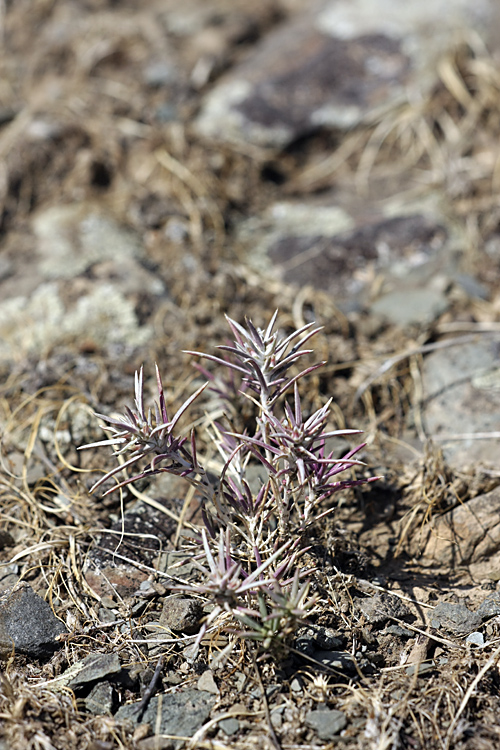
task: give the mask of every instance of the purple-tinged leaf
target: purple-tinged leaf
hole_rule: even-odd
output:
[[[199,352],[194,351],[184,350],[183,354],[184,353],[194,356],[199,356],[229,368],[246,375],[248,374],[248,370],[240,366],[228,361],[210,354],[206,354]]]
[[[267,340],[271,337],[272,333],[278,314],[278,309],[276,309],[268,325],[264,334],[264,339]]]
[[[275,393],[274,393],[270,403],[274,404],[280,396],[284,394],[292,385],[303,377],[318,369],[326,364],[326,361],[322,361],[305,369],[305,370],[300,373],[292,378]]]
[[[178,410],[174,416],[170,423],[170,431],[172,431],[177,422],[184,413],[194,401],[206,388],[210,384],[204,383],[195,393],[186,400]]]
[[[252,338],[254,343],[256,344],[260,351],[264,351],[264,342],[259,332],[250,319],[246,318],[247,327]]]
[[[157,385],[159,400],[159,406],[161,417],[161,421],[166,424],[169,421],[165,402],[163,386],[160,372],[157,363],[155,363],[155,369]]]

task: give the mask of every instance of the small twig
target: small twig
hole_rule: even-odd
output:
[[[159,680],[164,659],[163,654],[158,661],[152,678],[139,704],[135,710],[137,713],[137,721],[139,722],[142,718],[155,691],[158,685]]]

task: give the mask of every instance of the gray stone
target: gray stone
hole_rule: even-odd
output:
[[[431,623],[433,628],[443,628],[459,635],[464,635],[473,631],[479,627],[482,621],[481,616],[477,613],[471,612],[465,605],[442,602],[437,605],[432,613]]]
[[[500,615],[500,592],[491,592],[481,604],[477,610],[477,614],[481,616],[483,620]]]
[[[357,600],[357,605],[359,609],[363,614],[368,622],[374,624],[383,624],[389,619],[394,618],[401,620],[407,619],[411,614],[406,606],[399,597],[394,596],[387,594],[378,594],[371,597]]]
[[[116,693],[114,687],[108,681],[102,682],[94,686],[88,695],[84,700],[85,707],[88,712],[95,715],[112,715],[116,701]]]
[[[183,632],[187,634],[193,634],[199,631],[201,618],[203,617],[203,610],[198,600],[186,598],[180,598],[174,595],[166,598],[163,607],[159,622],[160,626],[166,627],[176,632]]]
[[[489,291],[485,285],[472,276],[468,274],[457,273],[454,280],[463,290],[469,297],[487,300],[490,295]]]
[[[159,558],[159,570],[175,579],[189,579],[197,570],[196,566],[191,562],[184,552],[177,550],[168,550],[163,552],[162,552]]]
[[[319,663],[328,668],[352,674],[355,670],[355,666],[352,657],[349,653],[340,651],[318,650],[313,652],[312,657]]]
[[[62,298],[57,281],[41,283],[30,296],[14,297],[0,301],[0,356],[7,360],[41,351],[49,351],[57,345],[84,343],[99,347],[108,347],[118,343],[126,345],[131,348],[146,343],[152,335],[152,330],[145,326],[140,326],[131,300],[125,297],[121,290],[113,283],[93,283],[86,294],[81,295],[71,306]]]
[[[33,221],[33,228],[38,242],[37,247],[40,258],[40,270],[45,278],[71,278],[84,272],[96,263],[101,263],[105,260],[118,261],[117,266],[128,259],[140,257],[144,252],[138,237],[117,223],[112,217],[104,215],[98,207],[86,204],[70,204],[49,207],[37,214]]]
[[[500,338],[496,335],[485,335],[472,341],[468,341],[433,352],[425,358],[423,367],[424,407],[424,417],[427,434],[442,447],[445,458],[452,467],[461,469],[480,464],[497,467],[498,463],[498,441],[488,436],[490,432],[500,432]],[[473,436],[482,434],[483,438],[477,439]]]
[[[190,689],[172,694],[165,694],[154,696],[151,700],[146,710],[140,718],[140,723],[148,723],[157,728],[158,713],[160,715],[159,734],[175,735],[179,736],[192,737],[208,718],[216,700],[214,696],[204,691]],[[140,701],[120,707],[114,718],[119,721],[129,720],[136,725],[139,721],[138,709]],[[173,746],[177,748],[183,746],[183,741],[176,741]]]
[[[396,290],[380,297],[370,307],[370,311],[396,326],[404,327],[413,324],[427,324],[432,322],[448,308],[448,301],[446,296],[440,289],[424,288],[413,288]]]
[[[67,684],[72,690],[77,690],[90,683],[99,681],[106,677],[118,674],[121,670],[121,666],[119,658],[116,653],[110,653],[106,654],[98,653],[92,653],[70,668],[72,674],[71,678]]]
[[[105,623],[109,623],[114,622],[117,618],[115,614],[110,610],[100,606],[98,613],[100,622]]]
[[[393,635],[406,638],[414,637],[415,633],[407,628],[404,628],[396,624],[389,624],[384,630],[382,634],[385,635]]]
[[[6,591],[15,587],[19,580],[18,567],[15,563],[11,565],[5,565],[0,567],[0,592]]]
[[[178,77],[179,72],[171,61],[165,60],[157,60],[150,63],[146,66],[143,72],[143,76],[145,84],[154,88],[164,87],[175,82]]]
[[[280,729],[283,723],[283,715],[286,708],[286,704],[280,704],[282,705],[272,707],[270,711],[271,717],[271,723],[275,729]]]
[[[315,730],[321,740],[330,740],[340,733],[341,730],[345,728],[347,721],[345,714],[342,712],[334,709],[310,710],[306,715],[305,721],[308,726]]]
[[[221,720],[218,724],[219,728],[223,730],[226,735],[230,736],[235,734],[239,730],[240,726],[239,722],[236,718],[228,718]]]
[[[63,623],[55,617],[49,604],[36,594],[27,583],[21,583],[16,588],[4,591],[0,598],[0,652],[4,658],[13,651],[24,654],[34,658],[45,658],[51,656],[55,650],[61,647],[62,643],[58,641],[58,637],[67,631]]]
[[[197,124],[198,130],[205,136],[231,142],[245,142],[267,147],[282,147],[319,126],[346,129],[379,115],[411,96],[420,96],[437,81],[436,60],[453,41],[456,28],[487,27],[493,12],[491,0],[471,5],[465,0],[450,0],[446,3],[427,0],[417,3],[402,3],[397,0],[384,0],[382,8],[379,0],[335,0],[326,4],[319,13],[315,8],[290,20],[267,35],[246,60],[227,74],[206,96]]]
[[[310,655],[315,648],[326,650],[338,649],[342,647],[343,643],[342,639],[338,637],[337,631],[332,628],[314,625],[308,625],[297,630],[295,646],[299,651]]]
[[[431,673],[435,667],[434,663],[431,661],[426,661],[414,664],[411,664],[405,669],[405,673],[410,676],[414,676],[416,672],[420,676]]]
[[[360,202],[348,189],[307,201],[286,201],[274,204],[259,217],[250,219],[240,226],[238,239],[248,251],[248,261],[258,270],[289,284],[300,286],[309,285],[330,294],[344,313],[367,308],[372,312],[401,324],[428,322],[442,312],[448,304],[445,291],[456,264],[451,248],[462,241],[444,219],[436,197],[431,195],[426,202],[403,205],[391,196],[385,200]],[[381,296],[373,302],[372,289],[375,277],[383,282]]]
[[[476,646],[480,647],[484,646],[485,641],[484,640],[484,635],[481,633],[476,631],[469,634],[466,639],[466,642]]]

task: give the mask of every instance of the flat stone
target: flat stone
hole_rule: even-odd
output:
[[[108,681],[99,683],[93,687],[88,695],[84,700],[85,707],[88,712],[95,715],[112,715],[116,701],[116,692],[112,684]]]
[[[219,728],[228,736],[234,735],[239,730],[240,726],[239,721],[235,718],[230,718],[221,720],[218,724]]]
[[[464,635],[475,630],[480,626],[482,619],[478,613],[471,612],[467,607],[461,604],[455,604],[444,602],[440,602],[432,612],[431,623],[434,628],[443,628],[459,635]]]
[[[219,689],[215,681],[212,671],[209,669],[204,671],[198,680],[197,684],[198,690],[202,690],[215,695],[219,695]]]
[[[477,440],[474,435],[500,431],[500,338],[496,335],[485,335],[476,339],[436,351],[425,357],[422,376],[425,396],[424,407],[424,417],[427,434],[442,447],[445,459],[453,467],[461,470],[467,467],[482,465],[493,467],[498,466],[498,440],[487,436]]]
[[[396,290],[381,297],[370,306],[370,311],[396,326],[403,327],[413,324],[428,324],[437,319],[447,308],[449,303],[445,294],[440,289],[425,288],[415,289],[409,288]]]
[[[310,710],[306,715],[305,721],[308,726],[315,730],[321,740],[330,740],[340,733],[341,730],[345,728],[347,721],[345,714],[342,712],[334,709]]]
[[[53,280],[39,285],[31,295],[11,297],[0,301],[0,357],[13,360],[22,353],[31,354],[41,351],[49,351],[58,345],[78,344],[95,347],[106,347],[119,343],[125,344],[131,348],[146,343],[152,335],[152,330],[146,326],[140,326],[132,300],[127,298],[115,284],[103,282],[88,283],[88,293],[82,295],[71,305],[61,296],[59,284]]]
[[[399,597],[394,596],[387,594],[377,594],[373,596],[363,599],[358,599],[356,603],[358,608],[363,614],[368,622],[374,624],[382,624],[393,618],[400,620],[405,620],[412,616],[406,606]]]
[[[384,630],[382,634],[385,635],[394,635],[399,637],[408,638],[414,637],[415,633],[407,628],[404,628],[396,624],[392,624],[387,626]]]
[[[484,646],[485,641],[482,633],[476,631],[469,634],[466,639],[466,642],[476,646],[480,647]]]
[[[203,614],[203,609],[198,600],[174,596],[170,596],[165,599],[162,612],[160,616],[159,624],[176,632],[182,632],[188,634],[193,634],[198,632]]]
[[[55,617],[49,604],[36,594],[29,585],[23,582],[13,589],[4,591],[0,598],[0,653],[4,657],[13,652],[25,654],[33,658],[42,659],[51,656],[62,644],[57,637],[68,631],[63,623]]]
[[[121,666],[119,658],[116,653],[110,653],[106,654],[98,653],[92,653],[79,662],[75,664],[70,668],[72,677],[66,685],[73,690],[77,690],[90,683],[100,681],[109,676],[118,674],[121,670]]]
[[[157,727],[157,718],[160,713],[159,734],[174,735],[186,737],[192,737],[208,718],[216,700],[214,696],[204,691],[190,689],[176,693],[157,695],[152,698],[146,710],[140,718],[140,723],[149,723],[152,727]],[[122,706],[114,716],[117,721],[129,720],[134,724],[138,724],[139,716],[137,711],[140,701]],[[180,748],[183,744],[183,740],[173,742],[173,747]]]
[[[309,625],[304,627],[299,628],[296,635],[295,646],[300,652],[311,655],[315,648],[326,650],[340,649],[343,644],[343,640],[339,638],[336,630],[323,626]]]
[[[346,313],[364,308],[399,325],[428,322],[445,310],[448,304],[445,291],[456,265],[452,251],[462,240],[448,224],[440,209],[437,196],[431,196],[424,202],[403,205],[391,196],[384,200],[361,202],[348,188],[306,201],[284,201],[274,204],[260,216],[241,223],[238,239],[247,252],[248,261],[259,271],[273,276],[280,281],[300,287],[307,285],[330,294],[339,308]],[[378,299],[373,300],[373,287],[376,278],[381,291]]]
[[[124,262],[128,259],[140,257],[144,252],[138,236],[122,226],[113,218],[104,214],[98,207],[83,203],[79,204],[60,205],[49,207],[38,213],[33,220],[33,230],[37,239],[37,248],[41,261],[40,269],[45,278],[71,278],[86,271],[94,264],[109,260]]]
[[[415,555],[422,550],[421,561],[431,565],[466,565],[479,562],[488,558],[500,549],[500,488],[496,488],[485,494],[475,497],[440,516],[434,517],[430,523],[415,533],[410,546]]]
[[[481,616],[483,620],[500,615],[500,592],[491,592],[481,604],[477,610],[477,614]]]
[[[383,5],[377,0],[335,0],[324,5],[319,12],[313,9],[291,19],[269,33],[240,65],[230,71],[206,96],[196,126],[203,135],[229,142],[244,142],[266,147],[282,147],[319,126],[347,130],[379,114],[410,96],[412,91],[420,96],[437,81],[436,60],[451,43],[456,29],[487,26],[492,16],[491,2],[484,0],[472,9],[466,0],[432,1],[404,4],[395,0],[384,0]]]

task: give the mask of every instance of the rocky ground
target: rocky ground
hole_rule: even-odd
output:
[[[487,750],[499,744],[500,574],[500,201],[500,60],[499,11],[493,0],[402,3],[395,0],[183,0],[128,0],[8,0],[0,6],[0,434],[0,749],[299,748]],[[312,411],[332,397],[335,424],[365,430],[364,475],[385,478],[335,498],[336,511],[313,529],[309,556],[318,569],[314,584],[321,608],[296,634],[282,662],[264,661],[259,677],[243,641],[225,662],[218,657],[232,636],[225,621],[205,639],[194,664],[188,653],[207,608],[204,602],[171,596],[171,576],[189,580],[193,572],[182,550],[183,531],[200,521],[196,497],[178,480],[163,476],[106,497],[88,490],[115,463],[109,451],[75,449],[103,437],[93,411],[110,414],[132,400],[134,371],[144,362],[148,395],[154,391],[154,361],[162,370],[170,409],[202,382],[184,350],[210,351],[228,338],[225,316],[265,324],[276,308],[283,331],[315,321],[324,328],[315,341],[315,354],[328,364],[312,378],[303,403]],[[192,414],[204,455],[213,459],[213,447],[203,430],[206,413],[216,408],[208,395]]]

